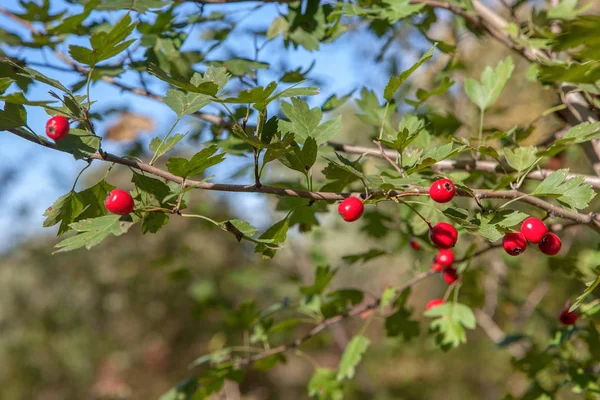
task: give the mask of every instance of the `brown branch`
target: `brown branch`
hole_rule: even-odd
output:
[[[124,158],[108,153],[95,153],[88,158],[92,160],[99,160],[123,165],[143,171],[181,185],[185,188],[192,187],[198,189],[231,192],[260,193],[292,197],[298,197],[318,201],[339,201],[351,196],[361,196],[363,193],[341,192],[317,192],[263,185],[259,187],[255,185],[244,185],[203,182],[184,179],[169,172],[139,161]],[[519,198],[519,201],[535,206],[546,211],[553,216],[571,220],[588,226],[600,233],[600,218],[595,214],[581,214],[577,212],[566,210],[533,196],[529,196],[524,193],[512,190],[501,190],[475,189],[472,194],[461,190],[457,192],[457,196],[470,197],[475,197],[479,199],[503,199],[510,200]],[[412,187],[408,190],[403,192],[397,191],[371,191],[370,195],[384,197],[391,200],[395,198],[415,196],[423,196],[428,194],[429,189],[424,187]],[[37,138],[18,129],[10,129],[7,131],[34,143],[40,144]],[[55,149],[56,145],[44,140],[42,146]]]
[[[488,314],[479,309],[475,309],[474,312],[477,322],[477,324],[492,341],[497,344],[502,342],[506,338],[506,334],[494,321]],[[507,346],[507,351],[516,358],[520,358],[524,356],[527,350],[527,346],[521,343],[513,343]]]
[[[506,168],[511,168],[492,161],[456,160],[442,160],[431,166],[432,170],[443,171],[461,170],[472,171],[480,171],[494,173],[506,173]],[[348,145],[341,143],[329,141],[325,143],[337,151],[346,152],[344,153],[366,155],[374,157],[385,158],[377,149],[361,146]],[[580,177],[584,178],[584,183],[589,184],[595,188],[600,190],[600,177],[581,174],[571,173],[567,175],[567,180],[576,177]],[[527,178],[535,180],[543,180],[549,175],[556,171],[548,169],[541,169],[527,173]],[[387,157],[395,157],[398,152],[390,150],[384,150]]]
[[[264,358],[290,350],[298,347],[310,339],[330,326],[338,323],[347,318],[358,316],[365,312],[378,308],[381,300],[379,298],[367,304],[357,306],[353,308],[345,313],[326,319],[314,327],[304,335],[287,344],[278,346],[261,353],[246,358],[239,361],[238,366],[246,366]],[[431,276],[435,275],[435,271],[429,270],[418,274],[413,278],[397,288],[397,296],[410,287],[414,286],[418,283]]]
[[[381,142],[377,141],[373,141],[378,147],[380,156],[386,160],[400,175],[404,177],[405,173],[402,167],[392,160],[392,159],[388,154],[383,148]]]

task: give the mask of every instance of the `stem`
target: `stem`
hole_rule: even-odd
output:
[[[407,206],[421,218],[428,226],[431,230],[433,228],[430,222],[419,212],[412,206],[405,201],[399,198],[396,198],[397,201]]]
[[[93,160],[89,160],[87,165],[79,172],[71,189],[71,191],[72,193],[75,189],[75,187],[80,177],[86,169],[88,169],[91,165],[91,161]]]
[[[196,214],[181,214],[179,215],[183,217],[194,218],[198,218],[203,219],[217,226],[219,226],[221,225],[217,222],[205,216],[200,215]]]
[[[91,79],[94,69],[92,66],[88,72],[88,75],[86,85],[86,97],[88,104],[88,110],[91,106],[90,89],[91,83]]]
[[[387,114],[389,106],[389,100],[386,104],[384,112],[384,114],[382,122],[380,129],[379,138],[380,141],[382,138],[385,122],[386,122]]]
[[[478,145],[480,146],[482,145],[483,137],[483,130],[484,116],[485,110],[481,108],[480,113],[479,129],[478,134]],[[478,159],[479,157],[479,152],[478,154]]]

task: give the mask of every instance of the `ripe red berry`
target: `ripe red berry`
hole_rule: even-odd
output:
[[[413,249],[418,251],[421,250],[421,246],[419,242],[413,237],[412,236],[409,240],[409,243],[410,245]]]
[[[438,273],[443,271],[444,270],[444,266],[438,263],[434,260],[433,262],[432,260],[431,268],[433,271],[438,272]]]
[[[560,313],[559,318],[560,322],[565,325],[574,325],[576,322],[579,316],[577,312],[576,311],[570,312],[569,311],[569,307],[567,307]]]
[[[527,246],[527,241],[524,235],[520,232],[515,232],[513,233],[506,233],[503,239],[502,243],[503,247],[507,254],[513,256],[517,256],[525,251]]]
[[[454,254],[452,250],[450,249],[440,249],[435,259],[435,262],[445,267],[449,267],[453,264],[454,260]]]
[[[435,298],[437,299],[433,299],[427,303],[426,308],[426,310],[429,310],[433,308],[444,304],[444,300],[443,299]]]
[[[61,115],[57,115],[49,119],[46,124],[46,135],[55,141],[58,141],[65,138],[69,132],[69,123],[67,118]]]
[[[338,207],[338,212],[342,217],[345,221],[350,222],[355,221],[361,217],[364,210],[364,206],[361,200],[355,197],[348,197],[341,202]]]
[[[127,192],[123,190],[119,189],[113,189],[108,195],[104,203],[107,210],[111,213],[119,215],[124,215],[128,214],[132,212],[134,208],[134,202],[132,196]]]
[[[431,186],[429,192],[431,199],[439,203],[445,203],[450,201],[454,196],[456,192],[455,186],[451,180],[447,179],[439,179],[434,182]]]
[[[552,256],[558,254],[561,248],[562,243],[559,237],[553,233],[547,233],[539,244],[539,248],[544,254]]]
[[[544,223],[540,219],[533,217],[529,217],[523,221],[521,227],[521,231],[525,237],[528,241],[534,243],[540,243],[548,231],[548,229]]]
[[[459,276],[457,272],[454,268],[450,267],[444,270],[443,277],[446,282],[446,283],[451,284],[458,280]]]
[[[447,249],[453,247],[456,243],[458,236],[457,230],[453,226],[449,224],[444,222],[440,222],[433,227],[430,231],[430,237],[433,243],[438,247],[443,249]]]

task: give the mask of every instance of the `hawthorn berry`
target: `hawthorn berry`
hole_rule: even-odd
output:
[[[458,237],[458,233],[456,229],[451,225],[444,222],[440,222],[433,227],[430,231],[430,237],[433,243],[438,247],[444,249],[448,249],[455,246]]]
[[[364,211],[364,205],[361,200],[355,197],[348,197],[341,202],[338,207],[338,212],[342,217],[345,221],[350,222],[355,221],[361,217]]]
[[[132,196],[127,192],[123,190],[119,189],[113,189],[108,195],[104,203],[107,210],[111,213],[119,215],[126,215],[132,212],[134,208],[134,202]]]
[[[454,254],[452,250],[450,249],[440,249],[435,259],[435,262],[443,266],[444,267],[449,267],[453,264],[454,260]]]
[[[431,269],[434,271],[438,273],[443,271],[444,270],[444,266],[435,261],[435,259],[434,259],[431,264]]]
[[[430,188],[429,193],[432,200],[439,203],[445,203],[450,201],[454,196],[456,192],[455,186],[451,180],[445,178],[434,181]]]
[[[449,285],[453,283],[459,279],[459,276],[457,272],[454,268],[450,267],[449,267],[444,270],[443,277],[444,279]]]
[[[562,243],[559,237],[552,232],[546,234],[539,244],[539,248],[544,254],[552,256],[558,254],[561,248]]]
[[[429,310],[433,308],[444,304],[444,300],[443,299],[435,298],[437,299],[433,299],[427,303],[426,308],[426,310]]]
[[[541,242],[545,235],[547,234],[548,230],[547,226],[539,219],[534,217],[529,217],[523,221],[521,227],[521,231],[525,237],[528,241],[533,243],[537,243]]]
[[[65,138],[69,132],[69,122],[67,118],[61,115],[57,115],[49,119],[46,124],[46,135],[55,141],[58,141]]]
[[[565,325],[574,325],[576,322],[579,316],[577,312],[576,311],[570,312],[569,311],[569,307],[567,307],[560,313],[559,318],[560,322]]]
[[[527,241],[523,233],[519,232],[515,232],[513,233],[506,233],[503,239],[502,243],[503,247],[507,254],[513,256],[517,256],[525,251],[527,246]]]
[[[421,246],[419,242],[413,237],[412,236],[409,240],[409,243],[410,245],[413,249],[418,251],[421,250]]]

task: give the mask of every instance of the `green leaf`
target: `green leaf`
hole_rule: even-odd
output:
[[[314,138],[308,137],[305,142],[302,148],[301,155],[301,161],[306,171],[310,170],[316,161],[318,152],[318,146]]]
[[[273,225],[262,234],[257,240],[269,240],[271,243],[262,243],[258,244],[255,248],[255,253],[260,253],[266,258],[271,258],[274,256],[279,243],[283,243],[286,240],[289,227],[289,218],[287,217]]]
[[[13,68],[17,70],[24,71],[17,74],[51,86],[64,92],[72,96],[72,92],[57,80],[53,79],[46,76],[38,71],[31,68],[21,66],[9,60],[4,60],[1,62],[9,64]]]
[[[412,73],[418,69],[421,65],[432,57],[434,52],[434,46],[428,50],[428,51],[424,53],[420,60],[407,70],[401,73],[399,76],[391,77],[388,82],[385,88],[384,93],[384,97],[388,102],[391,101],[394,95],[400,86],[409,78]]]
[[[249,223],[245,221],[237,219],[233,219],[222,222],[218,225],[226,231],[231,232],[237,238],[238,242],[244,239],[248,239],[253,237],[259,230],[253,226]]]
[[[425,102],[431,97],[444,94],[453,86],[455,82],[450,79],[451,78],[445,76],[439,86],[429,91],[419,88],[416,92],[416,96],[418,100],[407,100],[408,104],[418,105]]]
[[[62,196],[57,200],[45,211],[44,215],[46,218],[42,226],[49,227],[60,223],[57,235],[60,236],[71,229],[69,225],[82,219],[95,218],[101,216],[106,215],[106,210],[104,206],[104,201],[107,195],[115,187],[102,180],[93,186],[80,192],[76,192],[72,191]]]
[[[347,102],[352,96],[353,92],[341,97],[337,97],[335,94],[330,96],[325,102],[320,109],[324,112],[330,111],[335,109],[341,106]]]
[[[553,142],[551,146],[547,149],[538,153],[538,156],[553,156],[566,149],[569,145],[582,143],[585,142],[600,138],[600,122],[592,123],[584,122],[569,129],[563,137]]]
[[[526,147],[519,147],[513,150],[509,148],[504,148],[504,155],[509,165],[516,170],[520,172],[525,170],[529,168],[535,164],[537,159],[536,154],[536,148],[533,146]]]
[[[553,172],[544,179],[531,193],[531,195],[538,196],[548,196],[556,198],[559,202],[573,209],[584,209],[588,207],[589,203],[596,195],[590,184],[583,184],[584,177],[576,177],[566,180],[569,170],[567,169],[562,169]]]
[[[165,154],[173,148],[184,138],[185,138],[186,134],[176,134],[171,136],[163,143],[163,139],[156,137],[152,139],[149,145],[150,150],[154,155],[155,160],[159,158]]]
[[[466,342],[466,333],[465,329],[474,329],[476,325],[476,320],[472,311],[468,306],[458,303],[447,303],[433,308],[425,312],[425,316],[435,318],[430,325],[431,329],[437,334],[436,341],[442,348],[453,347],[457,347],[461,344]]]
[[[257,103],[266,103],[269,97],[277,87],[277,82],[271,82],[265,87],[256,87],[249,90],[244,90],[239,93],[236,97],[231,97],[221,100],[226,103],[252,104]]]
[[[320,400],[343,400],[343,384],[336,380],[336,371],[325,368],[317,368],[315,371],[308,384],[308,388],[309,396],[318,398]]]
[[[136,188],[133,194],[134,198],[138,199],[146,206],[154,205],[158,206],[162,205],[164,199],[171,194],[171,190],[166,183],[158,179],[134,172],[132,176],[132,181]]]
[[[390,287],[391,288],[386,288],[381,296],[380,306],[380,310],[383,312],[387,306],[389,306],[396,296],[397,294],[397,290],[396,288]]]
[[[355,374],[355,368],[360,362],[370,343],[369,339],[361,335],[357,335],[351,339],[344,352],[338,368],[337,379],[339,381],[346,379],[352,379]]]
[[[394,149],[401,153],[412,143],[425,128],[425,121],[412,114],[405,114],[399,124],[398,132],[393,141],[383,140],[382,141],[386,146]]]
[[[580,307],[583,302],[595,289],[599,284],[600,286],[600,272],[598,276],[594,281],[588,282],[586,284],[587,288],[586,289],[576,300],[574,304],[570,307],[569,311],[571,312],[576,310],[576,309]],[[596,268],[597,271],[600,271],[600,266],[599,264]]]
[[[18,128],[27,124],[27,114],[25,109],[23,105],[16,104],[10,103],[5,103],[4,110],[0,110],[0,130],[4,130]]]
[[[514,69],[514,64],[510,56],[499,63],[495,69],[488,66],[481,75],[481,83],[469,78],[465,79],[464,86],[467,96],[482,110],[492,106],[497,100],[506,84],[510,78]]]
[[[139,12],[144,13],[152,9],[156,9],[161,8],[172,3],[170,0],[103,0],[102,4],[101,4],[95,9],[100,10],[131,10]]]
[[[325,289],[335,275],[337,271],[335,270],[331,270],[329,266],[318,266],[315,272],[315,278],[314,283],[310,286],[303,286],[299,288],[301,293],[309,296],[314,295],[318,295],[322,294]]]
[[[132,23],[131,15],[125,14],[108,32],[102,31],[94,33],[90,36],[90,41],[91,49],[75,45],[69,45],[69,52],[72,58],[81,63],[89,65],[93,67],[101,62],[117,55],[128,48],[136,39],[124,40],[131,34],[137,23]]]
[[[412,314],[410,310],[404,307],[386,318],[385,325],[387,336],[392,337],[400,337],[407,342],[414,338],[419,336],[420,332],[418,321],[411,319]]]
[[[69,225],[75,221],[76,216],[80,214],[84,208],[84,204],[75,192],[72,191],[62,196],[57,200],[44,212],[45,220],[42,225],[45,227],[49,227],[61,223],[58,232],[58,237],[70,229]]]
[[[553,19],[571,20],[576,18],[583,13],[593,5],[590,3],[587,4],[576,10],[578,4],[578,0],[562,0],[558,5],[548,10],[548,18]]]
[[[97,245],[110,235],[119,236],[126,232],[134,223],[126,220],[121,220],[122,217],[115,215],[107,215],[97,218],[87,219],[77,222],[71,224],[71,228],[80,233],[76,235],[68,238],[58,243],[55,247],[59,249],[55,253],[70,251],[83,247],[89,249]]]
[[[346,262],[351,265],[358,262],[362,262],[363,263],[375,258],[388,254],[388,252],[380,249],[370,249],[369,251],[361,253],[343,256],[342,259]]]
[[[283,112],[290,121],[286,121],[280,120],[277,125],[282,133],[293,133],[295,140],[302,145],[308,137],[312,137],[318,146],[333,138],[341,129],[341,115],[332,120],[327,121],[320,125],[322,114],[321,110],[317,107],[310,109],[305,101],[297,98],[292,98],[292,103],[282,102],[281,107]]]
[[[69,129],[69,135],[56,143],[56,147],[58,150],[72,154],[77,159],[81,159],[92,156],[94,154],[99,150],[101,142],[101,138],[90,133],[90,132],[80,129]]]
[[[179,90],[169,89],[164,99],[164,103],[168,106],[180,117],[193,114],[212,102],[212,98],[208,95],[196,93],[185,93]]]
[[[219,90],[219,85],[223,82],[216,82],[208,81],[199,74],[197,73],[193,76],[193,81],[187,82],[180,80],[170,76],[156,65],[151,62],[148,67],[148,72],[161,80],[166,82],[178,88],[188,92],[203,94],[209,96],[215,96]]]
[[[169,171],[175,175],[184,178],[200,174],[210,167],[218,164],[224,160],[226,154],[222,153],[215,155],[218,149],[217,145],[211,145],[197,153],[189,160],[182,158],[176,158],[174,157],[169,159],[166,164]]]
[[[4,94],[4,93],[15,81],[11,78],[7,77],[4,77],[0,78],[0,94]]]

